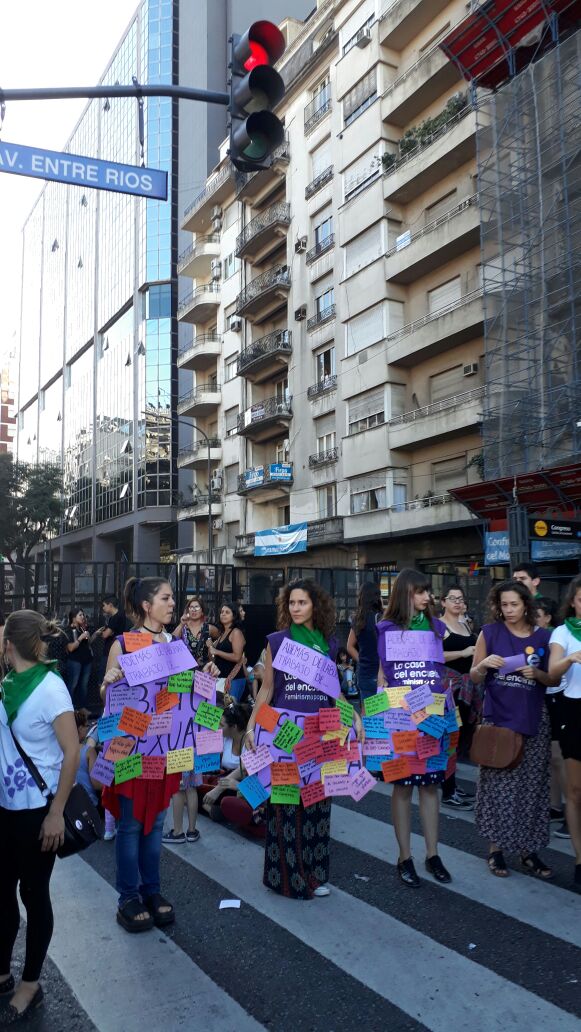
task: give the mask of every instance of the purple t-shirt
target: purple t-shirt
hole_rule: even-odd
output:
[[[333,699],[290,674],[273,668],[274,693],[271,705],[277,708],[306,713],[316,713],[320,709],[334,705]],[[270,646],[273,660],[284,639],[291,637],[289,629],[283,631],[275,632],[267,636],[267,640]],[[337,641],[333,637],[329,642],[330,658],[335,660],[337,652]]]
[[[378,651],[386,684],[390,687],[397,687],[401,685],[418,686],[428,684],[433,692],[438,693],[442,691],[442,679],[447,673],[445,664],[430,660],[413,660],[391,661],[386,660],[385,635],[402,635],[402,628],[388,619],[377,623]],[[436,632],[442,639],[447,630],[446,626],[442,621],[436,619],[432,621]]]
[[[522,734],[533,736],[538,733],[541,719],[546,686],[535,680],[528,680],[517,672],[503,674],[501,669],[488,672],[484,682],[485,692],[483,716],[497,726],[509,728]],[[525,653],[528,665],[534,665],[546,672],[548,667],[550,631],[538,627],[529,637],[514,636],[504,623],[500,621],[483,626],[482,631],[486,643],[487,655],[493,654],[505,657],[512,657]],[[527,654],[526,649],[532,650]]]

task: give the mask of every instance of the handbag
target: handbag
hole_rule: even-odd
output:
[[[511,729],[487,724],[480,724],[475,730],[470,752],[470,760],[477,765],[499,769],[513,770],[521,763],[524,747],[523,735]]]
[[[95,842],[103,838],[104,830],[103,822],[97,808],[82,785],[74,784],[64,807],[64,822],[65,826],[64,841],[57,851],[58,858],[65,858],[82,851]],[[42,794],[47,793],[46,800],[50,804],[54,797],[44,779],[31,759],[25,752],[12,732],[13,741],[31,776]]]

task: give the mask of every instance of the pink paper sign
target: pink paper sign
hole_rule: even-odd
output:
[[[147,737],[170,734],[172,729],[173,715],[171,711],[153,714],[147,731]]]
[[[105,786],[110,786],[112,783],[114,778],[115,766],[114,762],[105,760],[104,755],[99,755],[91,771],[91,777]]]
[[[172,642],[157,643],[139,651],[118,656],[119,663],[124,672],[127,682],[131,686],[167,678],[171,675],[195,668],[198,664],[183,641],[177,640]]]
[[[384,635],[385,651],[385,657],[386,661],[401,662],[428,661],[444,663],[444,654],[442,640],[430,631],[404,631],[392,631]]]
[[[223,749],[223,730],[213,731],[204,729],[198,732],[195,737],[195,750],[198,755],[204,755],[216,753],[222,753]]]
[[[289,638],[285,638],[282,643],[273,662],[273,668],[289,674],[333,698],[337,698],[341,694],[336,665],[330,658]]]
[[[325,777],[324,788],[326,797],[341,796],[351,796],[353,779],[348,775],[329,775]]]
[[[268,765],[272,764],[273,760],[270,750],[267,745],[259,745],[253,753],[251,750],[243,750],[241,755],[242,765],[249,774],[254,774]]]
[[[209,673],[198,670],[195,671],[194,678],[194,692],[212,703],[215,701],[216,679]]]
[[[390,739],[369,739],[364,742],[362,751],[364,756],[384,756],[388,755],[392,752],[392,748]]]
[[[351,795],[355,802],[360,801],[368,792],[372,790],[376,783],[376,780],[368,770],[364,768],[359,771],[351,780]]]

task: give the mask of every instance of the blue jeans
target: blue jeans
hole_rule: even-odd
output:
[[[116,887],[119,894],[119,906],[133,899],[146,899],[160,891],[160,867],[161,843],[165,811],[158,814],[151,832],[147,835],[143,835],[143,826],[133,815],[133,800],[119,796],[120,818],[117,825],[116,848]]]
[[[358,674],[358,687],[361,699],[363,701],[371,696],[376,694],[377,690],[377,681],[378,683],[377,675],[369,675],[365,676]]]
[[[87,698],[92,663],[83,664],[68,658],[66,669],[66,683],[75,709],[84,708]]]
[[[235,699],[239,702],[242,698],[246,687],[246,680],[243,678],[237,678],[232,681],[230,685],[230,690],[229,694]]]

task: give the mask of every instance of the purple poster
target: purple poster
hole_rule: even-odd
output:
[[[405,631],[388,633],[384,635],[385,649],[385,659],[389,662],[415,662],[419,661],[444,663],[443,641],[430,631]]]
[[[195,668],[198,665],[183,641],[178,640],[173,642],[157,643],[139,651],[119,656],[119,663],[124,672],[128,684],[132,686],[162,679],[167,680],[171,675]]]
[[[333,698],[337,698],[341,694],[336,665],[329,657],[322,654],[289,638],[285,638],[282,642],[276,656],[273,661],[273,667],[298,679]]]

